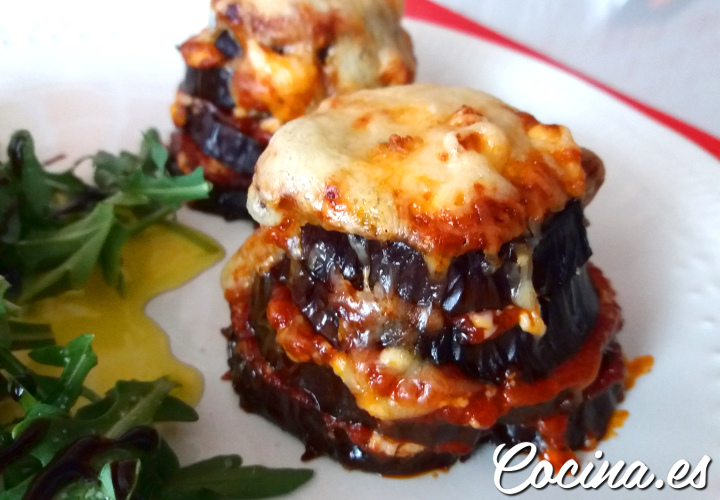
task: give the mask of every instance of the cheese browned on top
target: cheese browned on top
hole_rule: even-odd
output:
[[[258,163],[247,203],[251,214],[261,224],[272,227],[291,220],[298,226],[307,223],[383,241],[402,240],[429,256],[446,259],[477,249],[494,254],[503,243],[519,236],[550,213],[561,209],[569,199],[583,195],[586,180],[581,164],[581,152],[567,128],[557,125],[546,125],[484,93],[474,90],[431,85],[414,85],[359,92],[326,100],[315,113],[288,123],[276,133]]]
[[[220,24],[228,26],[242,45],[244,53],[234,64],[233,92],[240,111],[269,111],[279,124],[312,110],[327,96],[386,85],[408,83],[414,79],[415,63],[409,36],[400,25],[403,8],[402,0],[216,0],[212,3]]]

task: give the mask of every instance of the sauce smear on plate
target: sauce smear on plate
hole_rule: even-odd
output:
[[[82,333],[94,334],[93,348],[98,357],[98,366],[90,372],[85,385],[101,395],[114,386],[115,381],[123,379],[153,380],[164,375],[181,384],[174,395],[193,405],[199,401],[203,388],[203,377],[197,369],[181,362],[172,355],[167,334],[145,314],[145,307],[152,298],[186,283],[222,258],[224,250],[209,238],[186,227],[179,231],[170,225],[156,224],[135,236],[123,247],[123,268],[126,280],[124,297],[106,284],[99,269],[95,271],[85,289],[42,300],[26,308],[26,319],[51,324],[58,344],[65,344]],[[33,369],[40,369],[28,360]],[[185,233],[193,235],[191,241]]]
[[[654,360],[653,356],[647,355],[639,356],[626,362],[627,374],[625,381],[625,388],[630,389],[634,386],[638,378],[650,372],[654,364]]]

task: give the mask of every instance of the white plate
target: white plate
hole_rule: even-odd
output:
[[[720,190],[720,166],[710,155],[671,131],[573,77],[527,57],[474,38],[420,22],[408,21],[420,66],[418,80],[482,88],[543,121],[568,125],[579,143],[596,151],[604,160],[609,174],[605,185],[588,210],[593,259],[614,282],[627,319],[620,338],[628,357],[651,353],[656,365],[628,394],[622,406],[631,414],[616,436],[599,446],[611,462],[641,460],[661,479],[679,458],[696,464],[704,454],[720,460]],[[149,38],[138,39],[143,25],[128,32],[95,30],[96,39],[80,32],[57,36],[43,32],[36,39],[13,42],[1,38],[0,65],[0,138],[5,142],[12,130],[25,126],[34,132],[41,158],[64,152],[71,158],[99,149],[134,148],[141,130],[153,124],[166,134],[171,129],[167,109],[183,70],[181,60],[171,47],[185,36],[181,28],[157,28]],[[218,331],[229,323],[228,310],[219,287],[220,263],[188,284],[149,303],[148,312],[169,334],[176,356],[202,369],[207,388],[198,408],[202,423],[167,428],[184,462],[220,453],[240,453],[246,462],[286,467],[308,465],[316,470],[316,476],[295,498],[329,499],[406,498],[433,500],[457,495],[466,498],[506,498],[493,486],[492,448],[487,447],[446,474],[398,480],[347,470],[326,458],[301,465],[302,444],[259,417],[242,413],[229,383],[219,380],[226,369],[225,344]],[[212,217],[184,210],[180,219],[216,237],[232,254],[251,231],[248,222],[229,224]],[[644,492],[605,489],[604,498],[716,498],[720,487],[720,467],[711,466],[705,491],[650,488]],[[578,488],[569,493],[555,487],[525,492],[523,498],[589,495]],[[12,32],[0,22],[0,38]],[[184,26],[192,26],[186,14]],[[55,25],[56,33],[67,33]]]

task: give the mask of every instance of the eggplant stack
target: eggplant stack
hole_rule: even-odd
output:
[[[623,397],[624,361],[615,337],[623,322],[614,291],[599,269],[588,262],[590,255],[583,210],[603,181],[604,167],[596,155],[577,146],[565,126],[540,124],[534,117],[476,90],[417,84],[359,92],[326,100],[315,113],[288,123],[275,134],[259,160],[247,208],[261,226],[228,263],[222,276],[233,323],[226,331],[232,380],[243,408],[262,415],[305,441],[307,458],[326,453],[348,467],[389,474],[412,474],[463,460],[482,443],[537,442],[547,457],[558,463],[604,436],[614,408]]]
[[[187,68],[171,109],[172,118],[177,129],[171,138],[172,159],[168,168],[174,173],[188,173],[199,166],[203,166],[205,177],[215,186],[209,201],[196,204],[197,208],[219,213],[229,220],[246,217],[247,189],[251,182],[256,161],[279,126],[312,110],[326,97],[366,88],[409,83],[414,79],[415,63],[410,38],[400,25],[403,8],[402,0],[214,0],[212,4],[216,23],[179,46]]]

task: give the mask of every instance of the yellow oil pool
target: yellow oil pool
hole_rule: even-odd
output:
[[[151,299],[190,280],[222,258],[224,250],[207,236],[185,227],[181,229],[171,224],[156,224],[130,239],[123,249],[123,267],[126,279],[124,297],[106,284],[97,268],[85,289],[42,300],[26,307],[26,319],[51,324],[58,344],[65,344],[82,333],[94,334],[93,348],[98,358],[98,364],[89,374],[86,386],[101,395],[114,386],[115,381],[123,379],[153,380],[162,376],[167,376],[182,385],[174,394],[190,404],[197,404],[202,394],[203,378],[198,370],[177,360],[171,352],[168,337],[173,332],[165,332],[145,314],[145,307]],[[42,372],[37,366],[29,362],[32,368]]]

